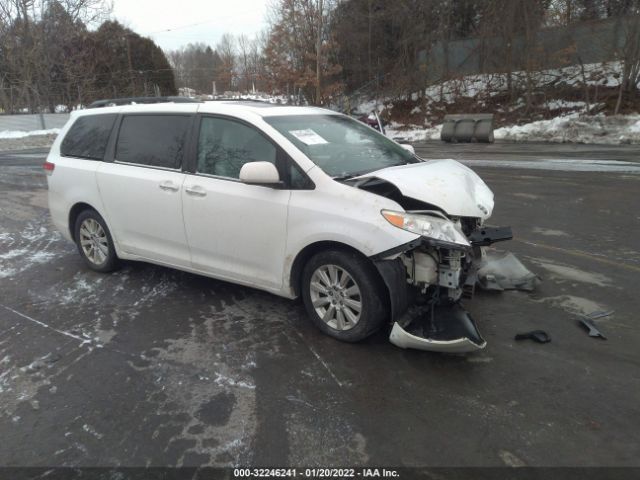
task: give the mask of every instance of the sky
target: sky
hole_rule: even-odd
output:
[[[266,27],[267,0],[113,0],[113,17],[139,34],[150,37],[164,50],[173,50],[190,43],[201,42],[214,46],[225,32],[236,35],[245,34],[251,38]]]

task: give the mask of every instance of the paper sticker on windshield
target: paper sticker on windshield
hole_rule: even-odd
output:
[[[328,142],[314,131],[311,129],[306,129],[302,130],[293,130],[288,132],[307,145],[327,144]]]

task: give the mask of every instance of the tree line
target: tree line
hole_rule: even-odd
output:
[[[573,25],[582,22],[613,17],[640,19],[640,0],[272,0],[266,30],[253,37],[226,34],[214,45],[196,43],[165,53],[152,41],[109,19],[110,5],[107,0],[0,0],[0,107],[5,111],[54,109],[59,105],[69,106],[85,105],[96,99],[125,96],[177,94],[177,87],[191,88],[200,94],[259,91],[293,96],[312,104],[336,104],[347,95],[362,93],[400,97],[424,90],[427,79],[421,53],[458,39],[475,38],[483,39],[496,38],[506,46],[504,50],[507,80],[511,82],[511,71],[524,70],[524,93],[528,103],[536,88],[531,72],[540,68],[534,44],[537,32],[548,27]],[[621,103],[635,98],[640,77],[640,23],[632,21],[619,57],[623,66],[616,112]],[[515,38],[525,38],[522,49],[512,48]]]
[[[511,94],[514,98],[523,94],[528,105],[537,87],[532,73],[542,68],[539,47],[535,45],[537,33],[546,27],[570,27],[575,24],[614,17],[630,19],[628,33],[618,57],[623,66],[618,102],[630,96],[635,100],[640,74],[640,0],[393,0],[275,0],[270,8],[268,29],[254,38],[226,36],[213,48],[204,44],[193,44],[169,54],[179,85],[210,93],[215,80],[217,93],[229,90],[245,92],[252,89],[299,96],[311,104],[335,104],[346,95],[361,93],[397,97],[407,96],[424,89],[428,80],[424,69],[430,66],[420,59],[421,53],[460,39],[476,38],[483,42],[494,40],[504,46],[500,51]],[[524,71],[524,80],[517,83],[511,74],[515,71]],[[439,81],[455,77],[454,71],[447,77],[446,73]]]
[[[168,58],[175,69],[177,86],[191,88],[200,93],[212,94],[214,81],[217,95],[231,91],[244,93],[252,91],[269,92],[297,98],[301,101],[316,104],[326,103],[343,91],[342,69],[337,60],[337,45],[332,24],[338,0],[279,0],[272,4],[269,14],[268,28],[253,38],[244,35],[234,36],[226,33],[213,48],[203,43],[190,44],[182,48],[168,52]]]
[[[446,49],[450,41],[475,38],[481,46],[492,42],[503,46],[499,51],[509,87],[514,97],[523,92],[515,92],[516,87],[524,89],[524,96],[528,105],[537,87],[532,72],[546,68],[541,61],[540,46],[536,44],[538,33],[545,28],[558,27],[571,27],[577,24],[614,17],[626,19],[628,28],[617,56],[623,65],[617,112],[623,93],[635,100],[640,74],[640,0],[399,0],[392,2],[381,0],[347,0],[336,5],[333,37],[340,46],[336,55],[338,64],[342,65],[346,92],[376,89],[391,95],[405,96],[424,89],[429,63],[420,60],[420,53],[429,52],[436,47]],[[523,72],[524,85],[513,85],[511,72]],[[457,74],[445,72],[438,81],[454,78]],[[561,56],[570,52],[557,52]]]
[[[224,34],[214,48],[202,42],[188,44],[184,47],[166,53],[174,71],[178,87],[190,88],[201,94],[216,94],[221,95],[232,90],[245,92],[254,90],[265,91],[267,86],[264,80],[263,49],[260,36],[252,39],[245,35],[235,37],[230,34]]]
[[[164,53],[152,40],[143,37],[115,21],[108,20],[112,5],[103,0],[0,0],[0,109],[7,113],[55,111],[61,108],[68,110],[88,104],[97,99],[127,96],[168,95],[176,94],[173,71]]]

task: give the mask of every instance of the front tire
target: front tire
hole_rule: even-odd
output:
[[[78,215],[75,224],[75,236],[76,242],[79,252],[87,265],[91,269],[98,272],[105,273],[115,270],[118,266],[118,259],[110,232],[103,218],[94,210],[85,210]]]
[[[355,342],[362,340],[378,330],[388,316],[386,293],[378,273],[367,259],[354,252],[332,250],[318,253],[307,262],[302,274],[301,294],[308,314],[315,325],[326,334],[342,341]]]

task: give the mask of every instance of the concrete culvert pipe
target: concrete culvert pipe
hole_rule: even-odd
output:
[[[465,143],[472,142],[491,143],[494,141],[493,130],[493,114],[454,114],[445,116],[443,126],[441,132],[441,140],[447,142],[461,142]]]

